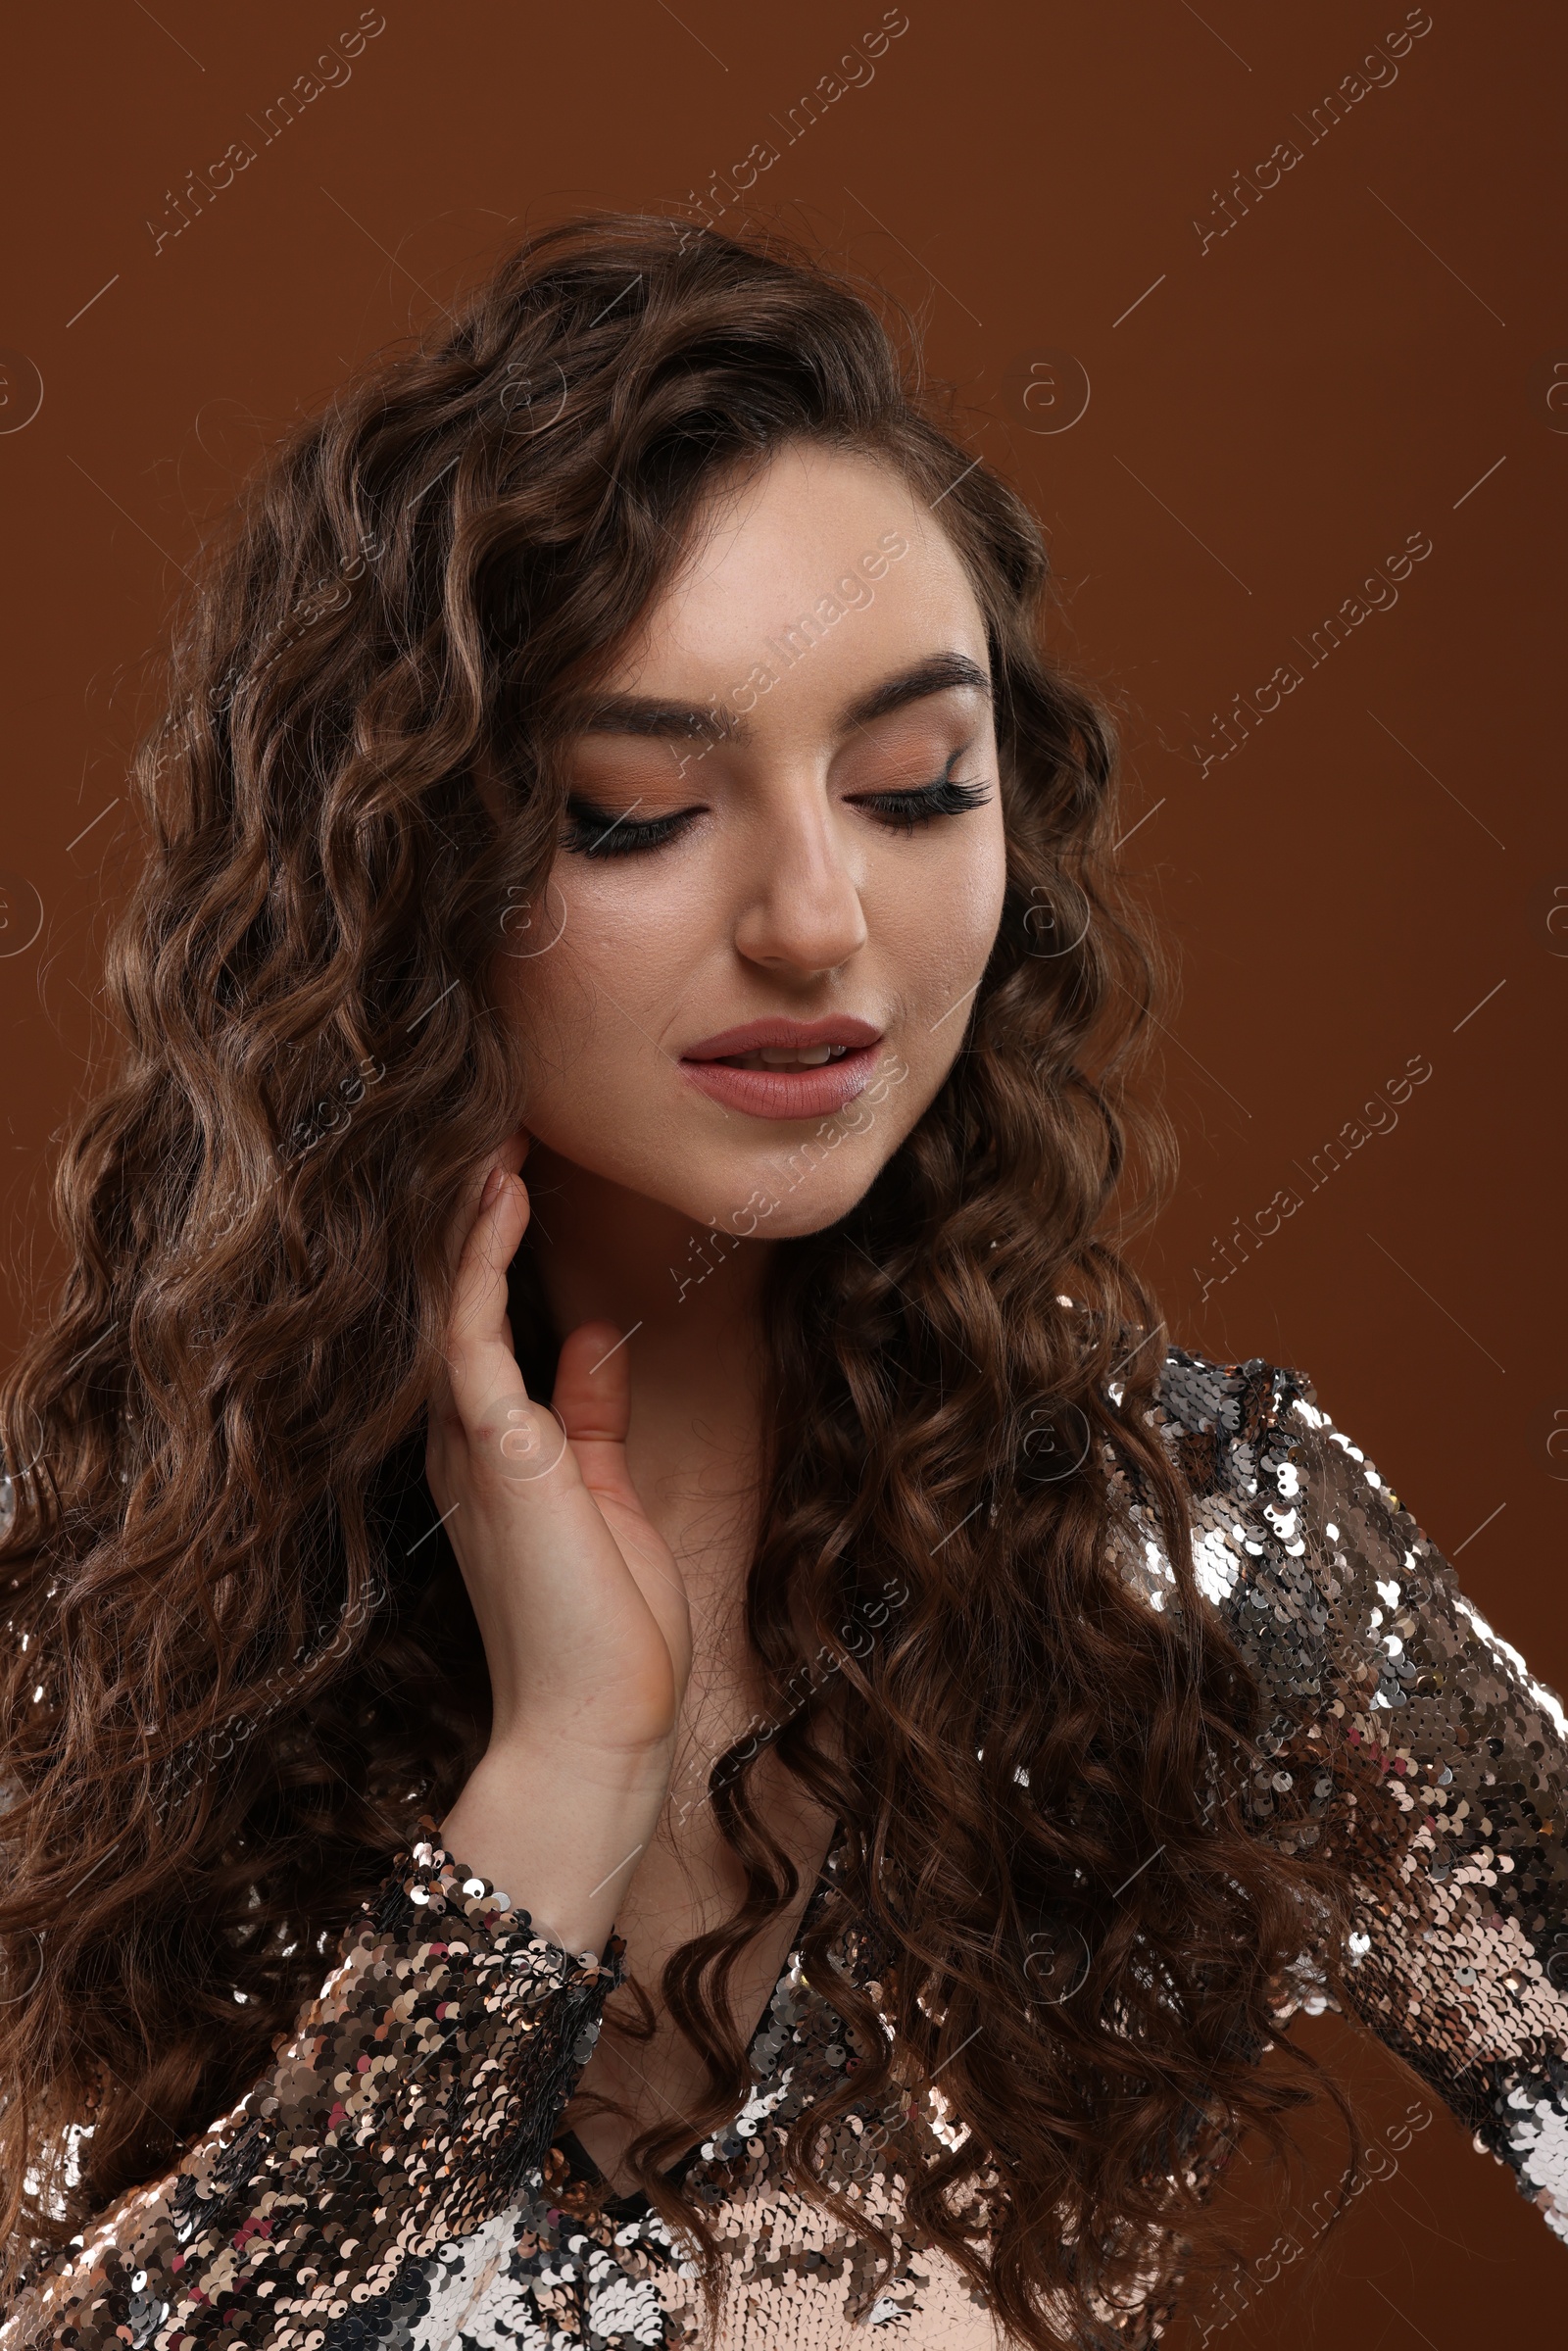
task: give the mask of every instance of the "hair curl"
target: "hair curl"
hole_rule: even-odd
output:
[[[781,1245],[769,1272],[770,1461],[747,1604],[786,1763],[843,1824],[843,1868],[805,1959],[864,2051],[858,2071],[793,2125],[786,2157],[800,2185],[887,2248],[861,2209],[820,2180],[824,2130],[940,2068],[955,2142],[934,2166],[899,2147],[912,2220],[987,2289],[1019,2340],[1049,2343],[1048,2307],[1080,2315],[1135,2290],[1154,2237],[1193,2221],[1182,2163],[1255,2127],[1276,2145],[1303,2089],[1260,2071],[1280,1971],[1301,1948],[1303,1892],[1333,1908],[1324,1869],[1280,1851],[1245,1811],[1258,1692],[1194,1581],[1182,1478],[1148,1417],[1165,1349],[1162,1320],[1106,1234],[1113,1205],[1146,1222],[1175,1165],[1168,1122],[1129,1095],[1166,974],[1114,871],[1115,769],[1108,718],[1041,655],[1048,560],[1026,504],[962,447],[871,299],[799,249],[628,216],[565,220],[512,251],[441,333],[373,366],[279,446],[208,554],[172,655],[166,716],[133,762],[147,857],[109,945],[105,996],[129,1044],[61,1149],[54,1208],[70,1263],[55,1308],[0,1390],[17,1514],[4,1547],[2,2156],[10,2263],[166,2166],[256,2076],[321,1976],[323,1952],[425,1813],[449,1807],[486,1742],[484,1657],[455,1559],[422,1487],[423,1413],[439,1371],[452,1273],[445,1236],[468,1171],[515,1124],[522,1073],[487,973],[510,920],[544,894],[564,806],[556,752],[569,696],[600,673],[664,583],[717,477],[801,438],[878,457],[941,513],[988,622],[1007,849],[1005,911],[964,1044],[940,1094],[863,1200],[830,1229]],[[721,2127],[749,2092],[747,2054],[719,1996],[744,1946],[799,1888],[749,1794],[753,1739],[714,1765],[712,1801],[747,1875],[738,1914],[673,1955],[660,1988],[709,2071],[698,2128]],[[1156,1616],[1109,1561],[1110,1463],[1158,1513],[1177,1594]],[[644,2131],[630,2159],[660,2211],[712,2248],[702,2212],[666,2173],[686,2126]],[[1046,2004],[1025,1965],[1043,1935],[1092,1954],[1074,1998]],[[880,1953],[880,2012],[833,1976],[828,1947],[850,1926]],[[533,1381],[556,1350],[520,1251],[513,1323]],[[1090,1436],[1076,1471],[1045,1484],[1020,1474],[1043,1428]],[[906,1593],[883,1639],[851,1638],[894,1578]]]

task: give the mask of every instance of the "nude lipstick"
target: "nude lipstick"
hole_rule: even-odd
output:
[[[864,1020],[836,1016],[810,1021],[773,1017],[755,1020],[715,1034],[687,1048],[679,1061],[685,1080],[722,1105],[761,1119],[788,1120],[819,1118],[840,1110],[862,1090],[874,1073],[882,1029]]]

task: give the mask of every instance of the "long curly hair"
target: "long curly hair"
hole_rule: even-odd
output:
[[[1115,870],[1116,764],[1108,716],[1042,654],[1051,591],[1041,529],[1022,499],[963,445],[901,310],[775,234],[738,241],[657,217],[579,217],[530,235],[435,329],[380,359],[280,443],[210,548],[174,634],[163,710],[132,763],[146,855],[109,942],[104,998],[128,1043],[62,1143],[53,1199],[69,1270],[0,1391],[14,1520],[3,1543],[2,2216],[12,2268],[158,2172],[254,2079],[321,1979],[332,1940],[416,1830],[452,1803],[487,1741],[488,1680],[460,1572],[422,1482],[423,1431],[450,1307],[450,1225],[468,1173],[527,1112],[517,1038],[490,983],[493,960],[543,904],[563,817],[564,714],[664,586],[716,479],[802,439],[879,458],[939,512],[987,618],[1007,848],[1005,911],[960,1053],[937,1098],[860,1202],[830,1229],[780,1244],[768,1273],[769,1455],[747,1608],[773,1713],[713,1766],[710,1796],[748,1886],[736,1915],[674,1954],[659,1991],[708,2067],[698,2129],[718,2130],[750,2093],[747,2054],[721,1994],[743,1947],[800,1889],[751,1794],[756,1753],[768,1743],[842,1824],[840,1868],[804,1958],[855,2038],[857,2069],[790,2128],[792,2176],[886,2252],[889,2240],[824,2177],[834,2122],[883,2112],[914,2224],[981,2284],[1020,2341],[1051,2343],[1048,2307],[1090,2315],[1144,2276],[1150,2238],[1196,2220],[1189,2157],[1257,2130],[1277,2147],[1306,2087],[1260,2064],[1306,1916],[1339,1917],[1328,1868],[1248,1814],[1259,1691],[1194,1581],[1186,1489],[1152,1415],[1165,1327],[1116,1245],[1155,1211],[1175,1167],[1169,1123],[1132,1091],[1171,975]],[[1115,1493],[1140,1495],[1159,1527],[1176,1584],[1159,1613],[1116,1571],[1108,1541]],[[643,2131],[629,2160],[661,2213],[712,2252],[707,2221],[673,2170],[686,2123]],[[530,1382],[546,1379],[558,1345],[520,1250],[513,1321]],[[900,2088],[939,2073],[951,2130],[933,2166]],[[881,1953],[876,2006],[834,1974],[829,1951],[850,1926]],[[1070,1999],[1047,1987],[1051,1952],[1088,1955]]]

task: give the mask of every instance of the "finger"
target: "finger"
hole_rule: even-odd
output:
[[[614,1323],[600,1319],[578,1326],[562,1344],[552,1403],[570,1441],[585,1485],[597,1499],[618,1502],[641,1515],[641,1504],[627,1467],[625,1448],[630,1417],[629,1338]]]
[[[459,1260],[445,1352],[453,1399],[461,1419],[472,1425],[499,1396],[525,1397],[525,1386],[508,1338],[508,1268],[528,1222],[527,1191],[518,1177],[503,1169],[502,1179],[493,1199],[479,1209]]]
[[[531,1139],[525,1128],[518,1127],[489,1159],[476,1165],[466,1182],[450,1230],[450,1248],[459,1267],[462,1263],[464,1247],[472,1239],[484,1195],[498,1169],[516,1175],[525,1159]],[[431,1422],[457,1420],[458,1414],[445,1360],[432,1391],[429,1409]],[[507,1347],[514,1352],[510,1319],[504,1319],[504,1332]],[[455,1266],[454,1279],[455,1292],[459,1274]],[[449,1346],[452,1309],[449,1305]]]
[[[562,1345],[552,1405],[565,1430],[582,1483],[600,1509],[662,1632],[673,1657],[690,1656],[685,1589],[669,1572],[668,1554],[652,1528],[630,1473],[625,1450],[630,1419],[629,1335],[611,1322],[596,1319],[573,1330]]]
[[[629,1368],[625,1336],[616,1324],[600,1318],[578,1326],[564,1340],[560,1352],[552,1402],[575,1447],[611,1446],[623,1448],[629,1426]]]
[[[572,1445],[585,1485],[597,1495],[637,1505],[624,1455],[630,1413],[628,1353],[624,1335],[614,1323],[601,1319],[582,1324],[567,1335],[561,1347],[552,1403]]]
[[[472,1252],[482,1246],[492,1221],[487,1215],[507,1166],[500,1152],[476,1166],[466,1180],[460,1201],[449,1228],[449,1244],[456,1256],[441,1367],[432,1391],[429,1411],[430,1426],[453,1432],[462,1424],[452,1380],[454,1358],[460,1350],[456,1322],[466,1304],[471,1312]]]
[[[463,1187],[449,1229],[449,1261],[461,1258],[463,1248],[471,1236],[486,1185],[498,1166],[517,1176],[526,1157],[531,1138],[526,1129],[519,1126],[471,1169]]]

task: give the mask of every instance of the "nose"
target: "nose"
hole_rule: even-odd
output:
[[[866,943],[868,932],[859,890],[846,858],[824,795],[815,787],[793,796],[785,808],[776,801],[760,812],[749,851],[750,870],[733,935],[737,952],[758,966],[784,975],[809,977],[837,970]]]

